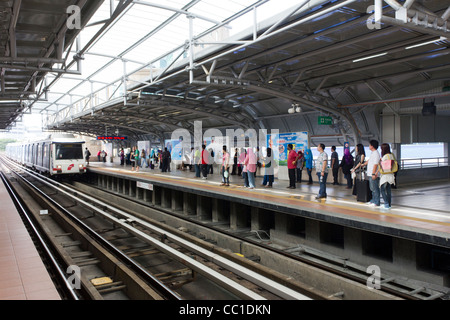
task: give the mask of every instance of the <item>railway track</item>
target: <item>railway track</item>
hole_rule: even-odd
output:
[[[448,288],[406,278],[401,275],[386,272],[378,279],[379,287],[374,291],[368,281],[375,281],[367,266],[359,265],[343,257],[336,256],[304,245],[279,245],[272,243],[270,236],[264,231],[259,231],[244,229],[232,230],[227,223],[214,222],[210,220],[200,220],[195,216],[187,215],[181,212],[160,204],[153,204],[142,198],[132,195],[126,195],[111,188],[105,189],[101,186],[97,186],[97,179],[94,174],[94,179],[85,179],[87,183],[75,183],[80,190],[88,190],[100,197],[108,197],[113,203],[127,203],[145,216],[158,221],[163,221],[165,225],[180,226],[195,237],[235,252],[246,253],[246,259],[257,261],[257,265],[267,265],[267,273],[284,273],[291,283],[295,278],[300,282],[309,277],[304,283],[296,283],[296,286],[304,288],[308,287],[307,291],[311,290],[313,285],[317,290],[317,299],[337,298],[342,299],[395,299],[418,300],[449,300]],[[329,279],[334,282],[333,289],[329,290]],[[351,284],[341,289],[340,283]],[[365,290],[364,297],[359,296]],[[285,265],[290,267],[279,267]]]
[[[167,229],[150,223],[124,210],[16,165],[6,159],[2,159],[5,174],[15,189],[25,189],[26,196],[20,201],[33,213],[33,217],[41,227],[63,266],[60,268],[78,271],[79,276],[77,292],[80,299],[132,299],[177,300],[187,299],[198,300],[215,299],[276,300],[280,299],[299,300],[310,300],[318,297],[317,292],[311,292],[310,296],[305,292],[299,292],[286,285],[238,263],[236,259],[232,259],[190,241],[189,235],[181,231]]]
[[[283,258],[309,264],[315,268],[334,274],[338,277],[363,284],[368,280],[366,271],[348,261],[342,261],[333,257],[322,257],[321,253],[304,247],[294,247],[286,249],[277,249],[267,245],[262,241],[250,240],[247,236],[228,233],[219,227],[209,226],[186,217],[181,217],[167,209],[144,207],[134,200],[123,196],[113,196],[96,188],[77,183],[77,188],[40,177],[33,180],[41,189],[58,195],[61,206],[77,219],[89,225],[93,232],[98,233],[122,255],[132,259],[144,272],[152,275],[154,284],[146,285],[154,290],[155,281],[174,292],[173,297],[161,295],[147,297],[151,299],[189,299],[194,300],[217,299],[254,299],[258,300],[295,299],[344,299],[345,292],[326,293],[300,282],[289,276],[275,271],[247,258],[241,258],[228,249],[221,249],[213,239],[213,235],[193,234],[188,227],[171,227],[163,220],[171,220],[170,216],[211,230],[211,234],[222,233],[235,238],[241,244],[247,242],[254,246],[260,246],[262,250],[268,250]],[[423,300],[445,299],[445,293],[418,286],[411,286],[393,278],[380,279],[382,284],[382,291],[392,298]],[[117,275],[106,272],[105,274],[88,274],[89,279],[110,279],[115,286],[106,284],[99,287],[94,286],[91,290],[100,289],[106,299],[116,299],[126,297],[126,293],[117,293],[121,286],[126,290],[135,286],[126,284],[121,280],[116,281]],[[99,259],[81,250],[75,253],[75,263],[82,265],[99,264]],[[162,218],[148,218],[153,215],[137,213],[147,209],[158,213]],[[69,248],[79,243],[69,239],[63,244]],[[107,202],[98,200],[107,196],[111,196]],[[95,198],[83,193],[98,194]],[[141,295],[129,298],[143,299]],[[50,216],[57,216],[53,212]]]

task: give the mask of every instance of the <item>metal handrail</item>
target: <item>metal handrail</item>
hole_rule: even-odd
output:
[[[450,165],[449,161],[449,157],[434,157],[432,158],[414,158],[400,159],[399,163],[399,170],[403,170],[423,168],[444,167]],[[327,167],[330,168],[331,161],[329,158]],[[313,168],[315,168],[316,159],[313,159]]]
[[[401,159],[400,162],[400,169],[414,169],[421,168],[440,167],[449,166],[449,157],[434,157],[432,158]]]

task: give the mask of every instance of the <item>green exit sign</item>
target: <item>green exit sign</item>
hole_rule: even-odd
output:
[[[318,119],[318,124],[321,125],[332,125],[333,123],[332,117],[328,116],[319,116]]]

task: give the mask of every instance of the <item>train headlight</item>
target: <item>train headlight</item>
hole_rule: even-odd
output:
[[[57,165],[57,170],[62,170],[62,166],[61,165]]]

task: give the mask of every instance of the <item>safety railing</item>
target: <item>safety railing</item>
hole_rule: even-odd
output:
[[[449,157],[437,157],[433,158],[429,158],[409,159],[401,159],[399,165],[400,163],[400,168],[401,170],[410,169],[427,168],[436,167],[440,167],[449,166]]]
[[[399,170],[416,169],[425,168],[442,167],[449,166],[449,157],[436,157],[434,158],[421,158],[401,159],[399,162]],[[313,168],[317,167],[316,166],[316,159],[313,160]],[[331,161],[329,159],[327,167],[330,168]]]

